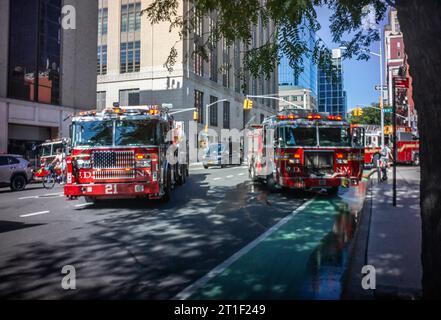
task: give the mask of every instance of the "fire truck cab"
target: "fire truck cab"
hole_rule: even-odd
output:
[[[248,136],[248,158],[250,179],[261,180],[266,183],[271,192],[281,188],[300,189],[326,189],[330,193],[336,193],[341,186],[357,185],[362,177],[364,158],[364,129],[350,126],[341,116],[336,116],[299,109],[283,111],[279,114],[265,119],[262,124],[252,126]]]
[[[158,106],[148,106],[144,107],[117,107],[105,110],[99,113],[93,112],[82,113],[72,119],[71,135],[72,139],[71,155],[67,157],[67,182],[64,188],[64,194],[72,200],[83,195],[88,203],[101,199],[130,198],[142,198],[170,200],[172,186],[185,183],[188,172],[188,163],[185,158],[186,152],[182,153],[183,145],[187,141],[182,141],[176,134],[175,121],[166,108]]]

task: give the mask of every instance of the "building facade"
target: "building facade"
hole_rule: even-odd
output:
[[[204,44],[216,18],[215,14],[199,19],[190,38],[181,40],[177,29],[170,30],[169,23],[151,24],[147,18],[140,15],[140,11],[148,7],[152,0],[99,0],[98,54],[97,67],[98,74],[97,101],[98,108],[111,107],[116,101],[122,105],[140,105],[173,104],[173,111],[195,107],[198,111],[199,130],[207,124],[219,133],[221,129],[242,129],[247,122],[255,122],[276,112],[277,105],[274,100],[260,99],[255,102],[252,110],[244,112],[243,103],[246,94],[254,95],[277,94],[276,72],[268,81],[263,77],[255,79],[248,76],[240,77],[239,71],[243,69],[243,56],[245,48],[239,41],[228,46],[223,40],[216,43],[208,53],[209,58],[206,62],[201,55],[195,54],[195,43]],[[264,25],[260,20],[258,25],[253,27],[253,47],[263,45],[273,33],[274,29],[273,25]],[[171,71],[164,66],[172,47],[176,49],[175,63]],[[193,111],[176,114],[175,119],[185,122],[185,131],[189,120],[193,120]],[[179,13],[194,12],[192,3],[186,0],[179,3]],[[224,99],[228,101],[218,103],[207,109],[208,104]]]
[[[415,132],[417,131],[417,116],[412,95],[412,79],[409,73],[409,66],[407,62],[403,37],[397,16],[396,8],[389,11],[389,19],[388,23],[384,28],[385,65],[385,71],[388,94],[387,103],[392,106],[393,99],[392,82],[393,78],[399,76],[400,68],[406,70],[404,75],[410,79],[410,88],[400,94],[403,96],[397,99],[397,113],[401,115],[397,120],[399,125],[408,126],[413,127]]]
[[[347,110],[347,99],[346,92],[344,89],[344,74],[343,69],[341,49],[332,49],[332,62],[336,68],[336,73],[334,77],[328,75],[326,71],[321,68],[318,71],[318,108],[319,112],[327,112],[333,115],[339,115],[346,118]]]
[[[35,155],[35,146],[46,140],[69,136],[69,116],[79,110],[92,109],[95,103],[96,91],[96,73],[95,69],[97,16],[98,5],[97,1],[68,0],[0,0],[0,153],[10,153],[21,154],[32,159]],[[62,27],[64,17],[74,18],[66,24],[69,28]]]
[[[317,65],[313,62],[312,58],[305,55],[303,58],[303,71],[299,74],[295,74],[294,69],[290,66],[288,57],[282,55],[278,68],[279,94],[282,99],[309,109],[315,109],[317,106]],[[299,31],[299,36],[307,43],[309,51],[313,53],[316,38],[315,33],[307,29],[303,29]],[[279,104],[279,109],[282,109],[290,104],[281,101]]]
[[[317,102],[316,97],[311,90],[306,89],[301,87],[292,86],[288,86],[284,85],[279,87],[279,96],[283,101],[279,101],[279,110],[283,110],[285,108],[290,107],[294,107],[298,106],[300,108],[313,110],[317,109]]]

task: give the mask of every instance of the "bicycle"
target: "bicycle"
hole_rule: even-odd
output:
[[[54,187],[56,183],[61,184],[64,180],[64,176],[62,170],[59,168],[56,168],[47,167],[40,169],[41,171],[40,175],[41,175],[43,186],[44,188],[49,190],[54,188]]]

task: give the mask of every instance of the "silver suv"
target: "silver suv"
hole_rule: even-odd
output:
[[[0,154],[0,187],[5,186],[10,186],[12,191],[20,191],[24,189],[27,183],[31,180],[33,175],[31,166],[29,161],[25,159],[19,155]]]

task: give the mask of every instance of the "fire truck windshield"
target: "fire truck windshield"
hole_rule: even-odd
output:
[[[123,120],[119,121],[116,121],[115,136],[115,145],[120,146],[132,146],[151,145],[155,145],[159,143],[157,138],[158,134],[157,132],[159,124],[157,121],[145,120]]]
[[[350,137],[348,128],[334,127],[321,127],[317,130],[319,130],[319,145],[326,147],[350,147],[351,145]]]
[[[316,127],[283,127],[279,129],[281,129],[280,140],[282,147],[305,146],[317,146],[317,138]]]
[[[73,133],[72,146],[111,146],[113,142],[113,120],[108,120],[106,121],[94,121],[74,122],[73,127]]]

